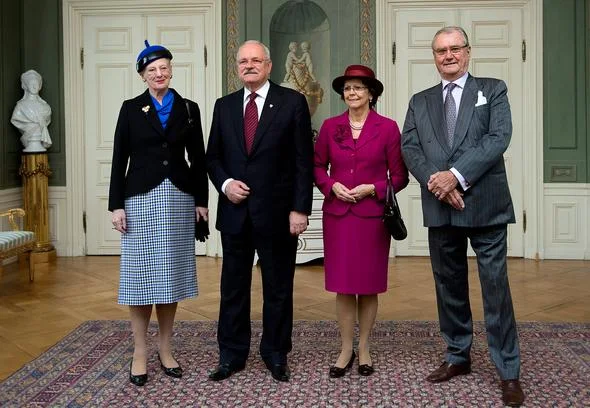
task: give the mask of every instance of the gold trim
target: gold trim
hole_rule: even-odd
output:
[[[19,175],[26,177],[31,177],[40,174],[49,177],[52,173],[49,165],[42,162],[37,162],[34,169],[27,169],[27,164],[23,160],[19,169]]]
[[[370,0],[361,0],[360,3],[360,59],[361,63],[365,65],[371,65],[372,61],[372,46],[371,39],[372,35],[371,18],[371,9]]]
[[[227,89],[228,93],[234,92],[241,87],[235,67],[236,67],[236,56],[239,46],[239,6],[240,0],[227,0],[227,50],[226,59],[227,81]]]

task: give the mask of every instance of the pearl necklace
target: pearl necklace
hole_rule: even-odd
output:
[[[359,125],[354,125],[352,121],[349,120],[349,124],[351,128],[351,129],[356,130],[362,130],[362,129],[364,125],[364,121]]]

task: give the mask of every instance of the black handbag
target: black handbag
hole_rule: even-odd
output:
[[[208,225],[208,221],[206,221],[202,218],[197,222],[195,217],[195,238],[197,241],[204,242],[209,238],[210,233]],[[185,98],[185,105],[187,110],[188,118],[186,129],[190,129],[194,126],[194,122],[191,113],[189,103]]]
[[[383,221],[387,230],[395,240],[404,240],[407,236],[407,230],[401,215],[401,213],[390,178],[388,176],[384,210]]]

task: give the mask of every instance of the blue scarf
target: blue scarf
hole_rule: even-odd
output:
[[[163,98],[161,106],[157,99],[150,95],[151,97],[157,113],[162,126],[165,129],[172,109],[174,100],[174,96],[173,92],[168,91]]]

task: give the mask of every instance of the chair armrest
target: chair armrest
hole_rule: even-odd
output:
[[[8,220],[11,227],[12,231],[17,231],[20,229],[19,228],[14,218],[16,216],[21,217],[21,218],[25,216],[25,212],[23,209],[19,208],[14,208],[16,209],[10,209],[6,211],[0,213],[0,217],[8,217]]]

